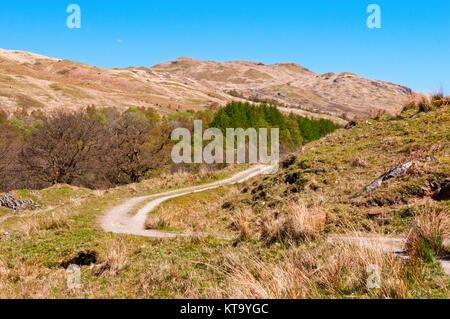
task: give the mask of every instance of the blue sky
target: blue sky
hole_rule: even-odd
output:
[[[372,0],[368,1],[354,0],[278,0],[274,1],[228,0],[155,1],[151,0],[110,1],[102,0],[15,0],[2,2],[0,9],[0,47],[6,49],[23,50],[104,67],[148,66],[185,56],[206,60],[245,60],[258,61],[268,64],[282,62],[295,62],[317,72],[352,72],[371,78],[399,83],[420,91],[443,88],[450,93],[450,0]],[[82,29],[69,29],[66,25],[66,7],[74,2],[81,7]],[[367,6],[374,3],[381,7],[382,29],[370,29],[366,27]]]

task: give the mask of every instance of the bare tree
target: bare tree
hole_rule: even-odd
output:
[[[148,119],[139,117],[132,113],[126,113],[112,125],[110,136],[109,151],[107,152],[109,161],[116,170],[116,179],[121,180],[124,176],[126,180],[121,182],[137,182],[141,180],[152,170],[162,167],[168,162],[171,142],[170,137],[170,129],[165,121],[159,125]]]
[[[20,135],[18,129],[14,127],[7,121],[7,117],[5,113],[0,113],[0,191],[8,191],[14,188],[21,186],[21,179],[20,168],[18,164],[18,153],[21,143]]]
[[[101,125],[96,120],[81,112],[69,112],[59,111],[49,118],[44,119],[43,124],[39,129],[35,131],[26,139],[26,143],[21,152],[21,160],[26,170],[31,176],[49,184],[64,183],[72,184],[76,178],[81,177],[89,171],[95,169],[95,159],[99,149]]]

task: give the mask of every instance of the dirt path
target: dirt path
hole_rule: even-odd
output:
[[[154,230],[145,230],[145,222],[148,214],[156,208],[162,203],[170,199],[221,187],[221,186],[241,183],[256,176],[270,171],[273,167],[265,165],[257,165],[245,171],[236,174],[232,177],[209,184],[197,186],[145,196],[133,198],[128,200],[122,204],[107,211],[101,222],[101,226],[105,231],[114,233],[135,235],[158,238],[171,238],[179,236],[187,236],[184,234],[175,234]],[[148,200],[151,200],[133,216],[129,214],[136,206]]]
[[[399,237],[393,237],[378,235],[374,235],[357,234],[353,235],[331,235],[326,239],[330,242],[347,242],[361,247],[372,248],[377,248],[387,253],[392,253],[399,256],[404,258],[408,258],[407,253],[403,250],[407,239]],[[447,276],[450,276],[450,260],[438,259],[441,265],[444,272]],[[445,241],[445,245],[450,245],[450,241]]]
[[[155,209],[162,203],[170,199],[217,188],[227,185],[231,185],[241,183],[258,175],[269,172],[272,168],[271,166],[262,165],[258,165],[239,173],[229,178],[208,184],[154,194],[130,199],[119,205],[107,211],[101,222],[102,227],[105,231],[120,234],[127,234],[157,238],[173,238],[183,236],[188,236],[188,234],[176,234],[155,230],[145,230],[145,224],[148,214]],[[392,253],[404,258],[408,258],[407,253],[403,250],[406,238],[396,237],[392,237],[377,235],[355,234],[353,235],[329,235],[327,240],[330,242],[347,242],[362,247],[380,249],[387,253]],[[450,260],[439,260],[445,274],[450,275]],[[148,201],[134,216],[130,215],[134,208],[145,201]]]

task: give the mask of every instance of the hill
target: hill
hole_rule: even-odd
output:
[[[285,63],[270,65],[254,62],[237,61],[225,62],[204,61],[188,58],[183,58],[149,67],[131,67],[124,69],[106,69],[76,62],[46,57],[32,53],[0,49],[0,104],[3,110],[12,112],[19,108],[50,110],[59,107],[72,109],[94,104],[98,107],[113,107],[123,109],[133,106],[153,107],[163,114],[175,111],[216,109],[234,100],[261,102],[275,102],[288,111],[292,110],[301,115],[330,118],[342,124],[341,116],[367,116],[379,110],[398,112],[405,101],[411,93],[410,89],[396,84],[368,79],[349,73],[336,74],[332,73],[318,74],[294,63]]]
[[[276,174],[256,178],[239,185],[230,185],[168,200],[148,215],[147,228],[182,235],[174,240],[105,233],[98,224],[106,211],[127,199],[215,179],[218,175],[198,174],[176,174],[104,191],[95,191],[63,185],[40,191],[17,191],[14,196],[35,200],[35,207],[13,214],[1,210],[0,239],[0,295],[5,297],[120,298],[410,298],[449,298],[449,281],[438,262],[438,258],[448,259],[449,249],[448,245],[450,216],[449,193],[450,108],[435,100],[431,106],[417,105],[396,116],[384,115],[378,118],[357,120],[318,141],[312,142],[286,159]],[[93,266],[82,267],[81,289],[67,289],[64,265],[77,261],[81,253],[95,259]],[[366,237],[380,237],[389,242],[402,244],[395,253],[378,246],[351,243],[344,240],[356,232]],[[131,215],[142,207],[138,205],[130,209]],[[379,276],[371,287],[370,279]],[[374,184],[381,176],[383,181]]]

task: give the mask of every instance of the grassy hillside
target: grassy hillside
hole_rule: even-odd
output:
[[[327,214],[326,230],[331,231],[343,231],[349,229],[390,233],[400,233],[404,231],[409,217],[413,216],[415,209],[429,200],[445,183],[450,175],[450,111],[447,107],[433,110],[427,113],[419,112],[415,109],[409,110],[396,117],[385,115],[378,119],[356,120],[353,128],[340,130],[316,142],[306,145],[302,151],[293,155],[285,161],[277,175],[264,178],[244,190],[241,203],[251,206],[257,213],[268,210],[265,207],[273,207],[278,211],[293,201],[301,202],[309,208],[318,208]],[[392,168],[408,162],[415,164],[405,176],[388,180],[382,186],[363,196],[358,196],[369,184]],[[448,201],[433,201],[434,205],[447,205]]]
[[[231,186],[174,199],[164,203],[149,216],[147,228],[189,233],[178,239],[155,239],[104,233],[97,224],[106,208],[116,205],[126,198],[201,181],[198,176],[186,175],[182,178],[168,177],[104,191],[94,191],[62,186],[38,192],[22,191],[21,196],[35,198],[40,206],[3,221],[0,225],[0,297],[35,297],[88,298],[92,297],[199,298],[212,297],[279,298],[449,298],[449,281],[436,261],[437,256],[444,257],[449,253],[444,241],[449,235],[450,203],[445,193],[450,168],[449,145],[450,110],[448,106],[434,107],[425,110],[419,106],[422,111],[412,108],[393,118],[386,115],[376,119],[356,120],[352,128],[339,130],[318,141],[312,142],[283,162],[277,174],[253,179],[241,185]],[[380,234],[408,236],[410,259],[405,259],[374,249],[354,246],[348,243],[329,241],[330,235],[356,231],[369,235]],[[94,267],[82,267],[82,289],[67,290],[65,270],[59,265],[83,250],[94,250],[99,256]],[[394,167],[411,161],[415,164],[405,175],[387,180],[377,189],[363,196],[356,197],[374,180]],[[380,270],[380,288],[369,289],[367,282],[373,265]]]
[[[89,105],[94,104],[100,108],[111,107],[124,110],[133,105],[153,108],[164,116],[174,111],[197,110],[215,110],[237,98],[242,101],[265,102],[284,106],[309,117],[320,118],[330,118],[337,123],[341,123],[343,114],[365,116],[378,109],[394,112],[398,110],[411,92],[409,88],[392,83],[367,79],[354,74],[346,73],[336,74],[332,73],[322,74],[315,73],[293,63],[266,65],[256,62],[216,62],[182,58],[150,67],[131,67],[124,69],[107,69],[71,61],[56,59],[25,52],[0,49],[0,100],[2,109],[11,114],[18,108],[26,108],[30,111],[40,109],[46,112],[59,108],[78,110]]]

